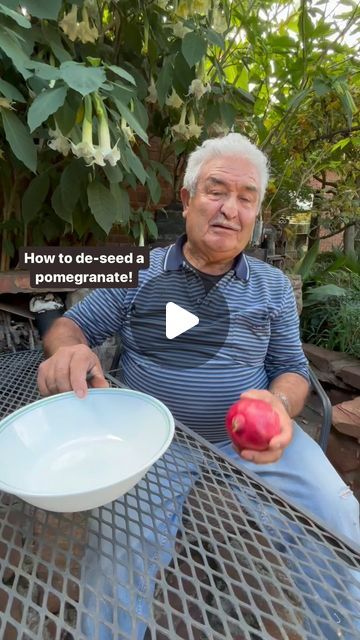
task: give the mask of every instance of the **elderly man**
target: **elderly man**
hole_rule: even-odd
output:
[[[282,272],[243,253],[250,239],[266,188],[268,177],[267,158],[241,134],[232,133],[224,137],[207,140],[190,155],[181,192],[187,234],[168,247],[152,250],[149,269],[140,272],[138,289],[99,289],[69,311],[55,323],[44,339],[44,348],[49,357],[40,367],[38,381],[40,392],[47,395],[72,389],[81,397],[86,394],[88,373],[93,387],[107,386],[98,358],[90,348],[118,332],[124,345],[121,360],[124,384],[157,397],[171,409],[175,417],[232,455],[238,464],[254,471],[302,506],[324,520],[331,528],[360,542],[358,503],[317,445],[291,420],[301,411],[308,392],[307,363],[301,347],[295,301],[290,283]],[[159,322],[159,297],[165,281],[168,291],[193,305],[192,311],[198,314],[215,294],[227,303],[218,311],[227,315],[223,322],[227,334],[221,336],[208,360],[199,360],[198,366],[189,366],[182,342],[155,335]],[[226,439],[224,420],[227,408],[243,394],[263,399],[278,411],[281,421],[281,434],[272,439],[268,450],[262,452],[247,450],[235,453]],[[165,361],[154,357],[151,337],[167,343]],[[146,333],[140,347],[135,335],[140,322]],[[141,301],[139,314],[137,304],[139,296]]]
[[[358,503],[318,446],[292,419],[302,410],[308,391],[308,371],[299,336],[298,317],[291,284],[282,272],[243,253],[250,239],[267,185],[268,169],[265,155],[240,134],[233,133],[221,138],[207,140],[190,155],[181,192],[187,233],[170,247],[153,249],[149,268],[140,272],[138,288],[132,289],[98,289],[58,320],[44,338],[44,348],[49,357],[40,367],[38,381],[40,392],[47,395],[72,389],[82,398],[86,393],[88,373],[93,387],[107,387],[99,360],[90,348],[118,332],[123,346],[121,365],[124,385],[158,397],[169,407],[175,417],[212,442],[233,459],[235,463],[256,473],[299,505],[323,519],[330,528],[360,543]],[[281,423],[281,433],[272,439],[266,451],[234,450],[228,440],[224,425],[226,411],[242,395],[261,398],[277,409]],[[164,323],[166,301],[174,300],[188,311],[200,316],[199,331],[170,340],[166,337]],[[170,562],[172,549],[168,548],[164,518],[168,518],[169,529],[176,532],[179,521],[175,505],[171,503],[152,526],[164,541],[161,563]],[[146,620],[151,604],[151,586],[145,587],[138,575],[136,579],[137,597],[136,609]],[[106,568],[96,567],[97,558],[88,551],[87,565],[93,567],[88,579],[97,593],[106,592],[101,576]],[[119,630],[142,640],[146,624],[139,623],[135,632],[130,630],[124,613],[119,623]],[[126,558],[119,559],[116,571],[119,584],[127,584]],[[133,550],[132,567],[140,560],[135,550],[142,543],[136,537],[121,544]],[[186,497],[177,495],[179,485],[169,477],[169,487],[179,506]],[[118,588],[118,599],[126,611],[128,600],[125,586]],[[98,639],[86,617],[83,630],[87,638]],[[264,525],[271,531],[271,514],[267,512]],[[250,498],[238,491],[239,501]],[[150,559],[154,547],[148,540]],[[149,563],[154,574],[157,562]],[[108,613],[103,599],[104,617]],[[94,608],[89,600],[87,607],[90,611]],[[112,637],[105,634],[100,640]]]

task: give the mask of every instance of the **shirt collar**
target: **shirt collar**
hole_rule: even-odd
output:
[[[180,270],[183,266],[183,246],[187,237],[185,233],[184,235],[179,236],[174,244],[169,247],[166,253],[164,261],[164,271],[173,271]],[[248,262],[244,253],[240,253],[235,259],[234,270],[238,279],[248,282],[250,275]]]

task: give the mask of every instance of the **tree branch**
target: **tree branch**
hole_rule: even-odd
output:
[[[319,240],[322,240],[330,238],[340,233],[341,233],[348,228],[354,225],[356,225],[357,221],[355,220],[353,220],[345,225],[339,229],[331,233],[324,236],[319,237]]]
[[[322,140],[327,139],[331,140],[335,136],[340,134],[344,136],[346,135],[347,136],[351,133],[355,131],[359,131],[360,130],[360,126],[356,126],[349,129],[339,130],[329,133],[331,134],[326,134],[314,139],[314,141]]]
[[[336,188],[338,187],[338,183],[336,182],[329,181],[325,180],[325,182],[322,177],[318,177],[320,176],[314,174],[313,177],[313,178],[319,182],[324,186],[322,187],[329,186]]]

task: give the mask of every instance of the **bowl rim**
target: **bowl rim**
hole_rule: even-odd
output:
[[[168,435],[157,453],[153,455],[146,465],[145,469],[140,469],[127,478],[128,481],[143,471],[146,472],[166,451],[173,439],[175,431],[175,421],[173,415],[163,402],[154,397],[149,394],[128,388],[118,387],[109,387],[107,388],[89,388],[87,394],[93,395],[124,394],[143,398],[162,412],[166,418],[169,429]],[[100,491],[108,489],[117,485],[120,480],[86,490],[62,493],[48,492],[39,492],[29,491],[19,486],[9,484],[2,480],[0,470],[0,488],[16,495],[58,499],[56,498],[72,497],[86,495],[95,491]],[[47,404],[52,404],[67,398],[77,398],[75,391],[69,391],[56,394],[52,396],[45,397],[30,403],[16,410],[1,420],[0,421],[0,442],[2,433],[15,420],[20,416]],[[85,398],[78,398],[78,401],[86,400],[87,395]]]

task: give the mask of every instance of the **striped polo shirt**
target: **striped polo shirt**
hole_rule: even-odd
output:
[[[187,236],[181,236],[172,246],[151,250],[149,269],[139,271],[138,287],[134,289],[97,289],[67,312],[65,316],[72,319],[82,330],[91,347],[101,344],[106,338],[119,333],[122,345],[121,366],[123,382],[127,387],[150,394],[165,403],[176,418],[210,441],[215,443],[227,438],[224,421],[227,410],[239,398],[240,394],[250,389],[266,389],[274,378],[284,373],[294,372],[308,379],[308,365],[302,349],[299,333],[299,321],[293,290],[289,279],[278,269],[243,253],[238,256],[232,268],[207,292],[198,272],[185,262],[182,249]],[[164,348],[172,363],[171,367],[146,356],[134,339],[132,319],[136,305],[136,297],[146,284],[145,292],[149,291],[146,309],[146,338],[151,346],[151,329],[160,318],[156,300],[156,286],[152,289],[150,281],[160,275],[166,278],[167,290],[174,293],[177,300],[195,291],[198,311],[218,287],[227,304],[227,310],[219,309],[219,322],[223,313],[227,312],[229,326],[227,336],[211,359],[194,368],[177,365],[189,354],[182,354],[176,339],[168,340],[164,332]]]

